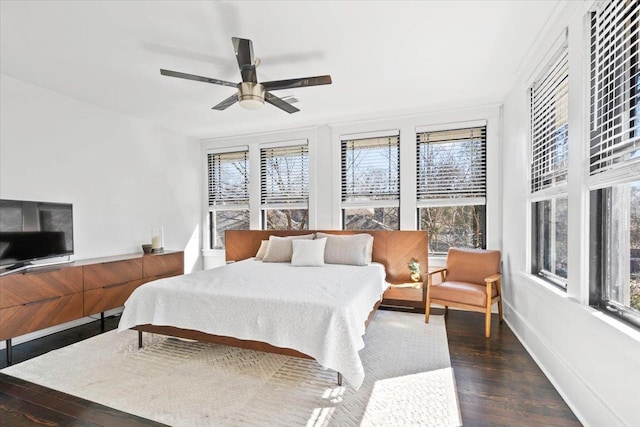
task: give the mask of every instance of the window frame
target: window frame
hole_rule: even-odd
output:
[[[310,229],[310,186],[310,174],[311,164],[309,145],[309,141],[305,139],[303,140],[298,140],[261,144],[257,148],[260,161],[259,167],[260,195],[260,219],[261,229],[268,230],[268,211],[307,210],[304,230]],[[265,156],[264,158],[263,153],[267,150],[280,150],[296,149],[301,148],[301,153],[304,157],[303,164],[306,164],[306,168],[301,171],[302,175],[306,181],[303,186],[306,184],[306,190],[303,194],[303,200],[289,202],[265,203],[264,199],[269,196],[265,192],[266,184],[264,181],[267,174],[263,169]]]
[[[421,230],[422,225],[421,210],[425,208],[437,208],[466,206],[464,207],[484,206],[484,211],[482,217],[482,223],[480,232],[481,236],[481,241],[480,248],[486,249],[487,245],[487,214],[488,206],[487,201],[488,179],[488,132],[486,119],[477,121],[425,127],[419,127],[415,129],[415,143],[416,155],[415,159],[416,179],[415,183],[416,187],[416,229]],[[483,143],[482,154],[482,162],[484,166],[482,173],[484,180],[484,184],[480,195],[460,197],[456,197],[453,191],[449,197],[441,197],[433,198],[421,197],[420,192],[421,180],[428,178],[422,177],[420,164],[421,158],[421,145],[427,143],[420,140],[422,135],[441,132],[471,131],[475,129],[481,129],[480,134]],[[430,246],[429,253],[431,257],[446,257],[446,252],[433,251]]]
[[[548,253],[541,253],[545,249],[538,246],[540,232],[544,232],[543,218],[538,217],[539,203],[550,202],[552,206],[552,218],[556,215],[555,205],[558,199],[565,198],[569,204],[569,144],[570,117],[569,98],[570,82],[568,32],[567,28],[550,49],[547,55],[541,63],[541,68],[535,73],[536,77],[527,87],[529,130],[528,134],[529,196],[529,207],[530,211],[529,222],[530,246],[529,269],[532,274],[566,292],[568,288],[569,260],[568,252],[570,248],[567,241],[567,277],[563,277],[544,268],[543,256],[550,256],[549,262],[556,260],[555,220],[551,222],[550,226],[554,236]],[[563,142],[565,158],[562,166],[552,164],[557,159],[554,145],[557,141],[557,136],[563,127],[566,135]],[[566,118],[562,125],[552,127],[549,132],[548,121],[556,118],[557,108],[563,104],[567,111],[561,112]],[[556,98],[558,88],[566,96],[566,100]],[[537,89],[543,89],[540,97],[536,99]],[[540,123],[536,122],[536,118],[540,118]],[[569,227],[567,218],[567,232]]]
[[[250,154],[248,146],[237,146],[220,149],[207,150],[205,153],[205,159],[207,179],[207,211],[206,218],[208,241],[208,249],[224,249],[224,245],[216,245],[217,237],[215,222],[215,216],[217,211],[238,211],[245,210],[250,213]],[[212,185],[210,181],[211,177],[211,172],[209,160],[210,156],[230,154],[235,154],[238,153],[245,153],[246,183],[246,203],[232,203],[226,204],[223,201],[221,205],[212,204],[212,197],[210,189]]]
[[[360,208],[365,209],[394,208],[397,210],[397,228],[379,228],[379,229],[400,230],[400,197],[401,191],[400,187],[401,175],[401,156],[400,152],[401,144],[400,145],[401,137],[399,129],[390,129],[392,130],[368,132],[364,133],[340,135],[340,219],[341,229],[345,230],[346,224],[347,210]],[[388,194],[386,198],[380,198],[353,200],[344,200],[348,197],[345,193],[346,184],[343,178],[349,173],[346,169],[347,144],[351,141],[362,141],[380,139],[385,138],[396,138],[395,144],[395,148],[397,152],[397,159],[395,163],[397,168],[397,190],[392,194]],[[389,158],[389,165],[393,161]]]
[[[640,4],[608,2],[598,4],[590,13],[588,27],[590,42],[588,46],[590,80],[589,89],[590,100],[589,113],[590,121],[588,138],[587,181],[590,194],[590,234],[589,305],[640,328],[640,311],[610,298],[609,292],[613,287],[629,285],[631,293],[631,259],[630,226],[626,227],[626,212],[630,210],[630,205],[626,209],[614,204],[621,186],[640,182],[640,109],[640,70],[637,59],[640,55],[640,42],[637,35],[633,42],[633,33],[629,28],[640,26]],[[602,29],[602,22],[619,24],[621,16],[635,16],[633,23],[624,28],[610,26]],[[619,252],[624,258],[617,258],[618,270],[610,262],[612,247],[618,241]],[[603,48],[608,54],[601,54],[598,48]],[[600,21],[600,13],[608,17]],[[629,8],[635,8],[635,15],[631,13]]]

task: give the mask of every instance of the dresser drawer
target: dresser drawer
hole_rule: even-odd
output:
[[[143,257],[144,267],[143,272],[145,277],[174,275],[179,274],[183,274],[184,270],[184,252],[173,253],[160,255],[148,255]]]
[[[142,271],[142,259],[138,258],[129,260],[103,263],[84,266],[84,290],[102,288],[111,285],[120,284],[143,278]]]
[[[92,290],[85,291],[84,296],[84,315],[86,316],[97,313],[116,308],[121,307],[135,289],[148,281],[144,279],[134,281]]]
[[[83,267],[66,267],[55,270],[49,270],[32,272],[28,272],[23,274],[17,273],[0,277],[0,309],[48,299],[54,297],[67,295],[83,291]]]
[[[83,317],[83,294],[81,292],[69,295],[54,297],[36,302],[0,309],[0,340],[3,340],[77,319]]]

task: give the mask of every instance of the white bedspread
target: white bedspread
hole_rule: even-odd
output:
[[[322,267],[296,267],[286,263],[265,263],[250,259],[213,269],[151,282],[136,289],[126,302],[119,326],[119,332],[142,324],[166,325],[248,340],[263,341],[275,346],[295,349],[314,358],[323,366],[340,372],[350,385],[358,390],[364,378],[364,371],[358,352],[364,345],[365,322],[373,306],[386,288],[384,267],[379,264],[363,266],[329,265]]]

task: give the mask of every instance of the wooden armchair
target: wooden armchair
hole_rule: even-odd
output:
[[[446,310],[450,306],[485,313],[485,337],[490,338],[491,322],[491,308],[494,303],[498,303],[499,318],[502,323],[503,318],[501,294],[500,251],[471,249],[450,248],[447,256],[446,267],[428,273],[425,313],[425,324],[429,321],[431,303],[444,305]],[[433,285],[433,278],[434,274],[440,274],[441,283]]]

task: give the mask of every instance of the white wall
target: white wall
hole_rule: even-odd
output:
[[[75,259],[141,252],[140,244],[149,242],[150,225],[159,224],[164,226],[166,249],[187,250],[185,270],[190,271],[198,267],[198,255],[201,196],[201,170],[199,145],[196,141],[139,120],[127,117],[54,93],[3,75],[0,81],[0,198],[70,202],[74,207],[74,227]]]
[[[579,2],[567,2],[550,22],[519,72],[518,79],[504,105],[503,162],[503,256],[505,275],[504,298],[505,316],[508,323],[583,423],[592,426],[640,425],[638,387],[640,377],[640,332],[587,306],[588,278],[587,188],[584,156],[588,151],[588,27],[585,20],[590,4]],[[528,103],[527,90],[552,46],[568,25],[569,32],[570,111],[569,116],[570,161],[569,182],[569,257],[568,288],[566,293],[529,274],[530,257],[528,155]]]
[[[49,201],[74,203],[74,259],[79,259],[141,252],[141,244],[150,242],[149,234],[152,224],[163,224],[166,249],[185,250],[185,268],[187,272],[201,268],[200,244],[201,176],[200,149],[197,141],[139,120],[117,114],[26,83],[5,75],[0,75],[0,198]]]

